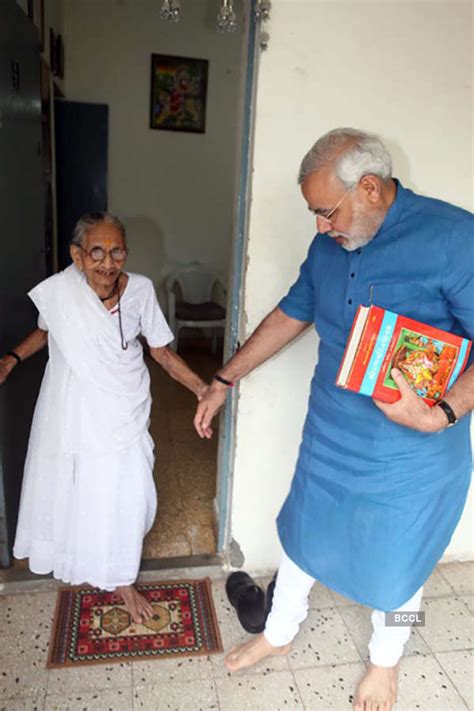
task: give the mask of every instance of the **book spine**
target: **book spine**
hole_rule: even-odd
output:
[[[373,350],[370,360],[363,379],[359,389],[359,393],[369,396],[373,395],[383,364],[387,367],[388,362],[386,358],[387,351],[389,350],[397,324],[398,316],[394,313],[386,310],[384,314]]]
[[[360,340],[360,344],[354,359],[350,373],[347,380],[347,388],[356,392],[359,392],[371,359],[375,346],[384,315],[384,311],[381,307],[371,306],[366,321],[365,327]]]
[[[348,354],[349,349],[353,336],[356,326],[356,324],[360,316],[361,312],[364,307],[359,305],[354,318],[349,335],[347,339],[346,344],[343,355],[338,372],[336,378],[336,385],[344,386],[341,382],[341,376]],[[362,334],[361,339],[362,341],[363,336]]]

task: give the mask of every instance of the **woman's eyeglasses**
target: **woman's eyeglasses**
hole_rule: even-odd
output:
[[[110,250],[105,250],[101,247],[96,246],[88,250],[81,246],[82,245],[77,245],[88,255],[91,260],[98,263],[103,261],[108,253],[114,262],[120,262],[124,260],[128,254],[128,250],[118,247],[113,248]]]

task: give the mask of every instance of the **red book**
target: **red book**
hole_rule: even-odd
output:
[[[359,306],[350,333],[336,381],[338,386],[387,402],[396,402],[400,397],[399,390],[391,376],[391,370],[395,367],[400,370],[414,391],[431,406],[441,399],[465,368],[472,344],[470,340],[375,306]]]

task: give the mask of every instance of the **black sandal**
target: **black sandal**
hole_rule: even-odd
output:
[[[244,630],[252,634],[256,634],[264,631],[267,614],[267,608],[265,602],[265,593],[245,571],[236,571],[227,578],[226,585],[226,591],[228,599],[237,612],[238,619]]]

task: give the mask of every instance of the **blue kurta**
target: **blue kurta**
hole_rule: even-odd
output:
[[[472,466],[469,426],[471,417],[466,416],[453,427],[431,435],[394,424],[374,405],[373,399],[336,387],[335,380],[357,306],[374,304],[472,339],[474,335],[474,222],[472,214],[446,203],[417,195],[397,184],[397,196],[377,234],[365,247],[348,253],[327,235],[317,235],[300,270],[299,278],[279,305],[289,317],[314,323],[320,339],[318,361],[312,380],[310,398],[295,474],[289,494],[278,517],[279,538],[288,556],[306,572],[334,590],[358,602],[383,610],[395,609],[409,599],[426,580],[448,544],[461,515],[468,490]]]

